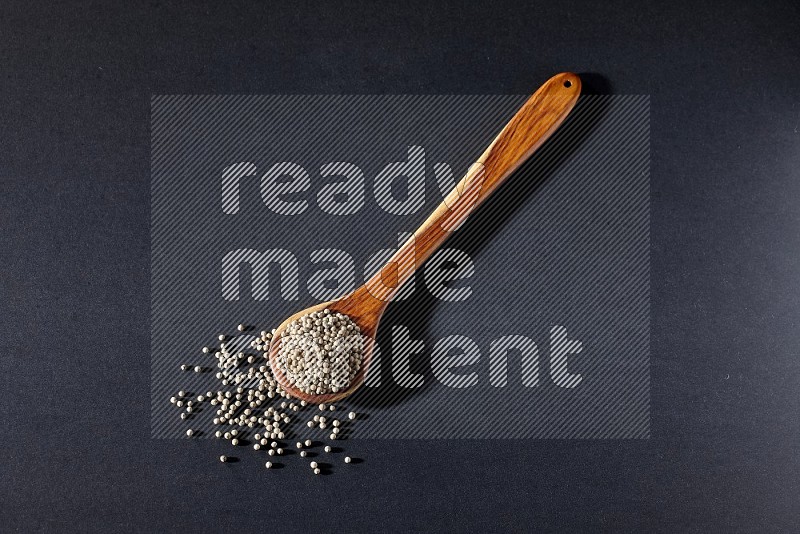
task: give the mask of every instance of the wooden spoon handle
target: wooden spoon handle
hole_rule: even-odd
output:
[[[577,75],[570,73],[561,73],[548,80],[530,97],[461,180],[407,242],[395,253],[389,262],[364,285],[372,296],[387,303],[401,286],[460,224],[556,130],[573,108],[580,94],[581,83]]]

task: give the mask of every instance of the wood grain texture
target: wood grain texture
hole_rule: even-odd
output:
[[[337,300],[316,305],[301,311],[286,319],[277,329],[270,347],[269,361],[273,372],[281,387],[294,397],[314,403],[328,403],[349,396],[363,384],[371,361],[375,335],[384,310],[398,290],[463,221],[507,178],[546,141],[565,119],[574,106],[580,94],[581,84],[579,77],[572,73],[562,73],[551,78],[532,95],[497,136],[462,179],[412,236],[372,278],[354,292]],[[365,338],[365,351],[362,366],[348,389],[335,394],[308,395],[292,387],[275,363],[280,347],[280,336],[290,322],[302,316],[326,308],[348,315],[360,328]]]

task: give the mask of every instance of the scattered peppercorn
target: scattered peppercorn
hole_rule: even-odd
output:
[[[249,436],[253,437],[253,451],[259,451],[270,445],[267,451],[270,456],[285,454],[278,441],[297,434],[290,414],[311,408],[306,401],[294,401],[278,384],[272,375],[268,361],[270,344],[274,331],[264,332],[249,344],[257,350],[256,354],[246,354],[236,347],[241,345],[234,337],[228,342],[225,334],[219,334],[220,345],[218,349],[203,346],[202,353],[213,355],[217,371],[206,376],[215,378],[223,387],[215,391],[191,394],[181,390],[169,399],[170,403],[184,410],[178,415],[185,420],[196,413],[203,419],[203,411],[209,411],[207,422],[232,428],[225,430],[220,428],[213,432],[214,437],[230,441],[231,446],[237,446]],[[343,337],[351,337],[361,333],[351,319],[326,310],[300,319],[294,335],[305,336],[307,341],[298,340],[298,350],[313,341],[319,345],[316,349],[325,351]],[[346,350],[348,365],[344,370],[334,368],[343,363],[333,358],[316,363],[322,382],[309,379],[307,386],[335,391],[345,387],[360,365],[362,357]],[[320,414],[305,422],[309,429],[332,427],[329,439],[336,440],[341,430],[339,419],[329,421]],[[313,446],[312,439],[298,439],[299,456],[305,458],[310,454],[304,449]],[[198,374],[204,370],[204,366],[181,364],[182,371],[194,370]],[[321,412],[337,410],[333,405],[321,404],[317,406]],[[310,462],[314,474],[320,474],[318,462]],[[189,427],[186,431],[186,437],[193,437],[197,431]],[[240,323],[236,329],[241,332],[249,328]],[[228,463],[228,457],[224,455],[219,457],[221,463]],[[324,451],[329,454],[333,447],[324,444]],[[269,399],[275,399],[276,405],[268,406]],[[357,416],[353,411],[347,415],[352,420]],[[293,355],[293,360],[296,364],[300,355]],[[248,429],[257,429],[256,433],[250,435]],[[203,404],[211,405],[210,409],[203,410]],[[272,468],[272,462],[266,462],[266,468]],[[344,462],[351,463],[348,456]]]

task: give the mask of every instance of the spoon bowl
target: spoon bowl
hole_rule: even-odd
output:
[[[330,403],[351,395],[363,384],[372,359],[375,337],[380,319],[391,298],[425,261],[503,181],[511,175],[560,126],[574,106],[580,94],[580,78],[572,73],[561,73],[551,78],[531,96],[503,129],[462,179],[411,237],[374,276],[358,289],[340,299],[315,305],[290,316],[276,330],[269,347],[269,361],[273,374],[282,388],[292,396],[310,403]],[[289,323],[303,316],[327,308],[332,312],[345,314],[358,325],[364,338],[364,348],[361,366],[346,389],[335,393],[317,394],[304,393],[292,385],[277,364],[282,335]]]
[[[388,302],[380,300],[371,294],[365,284],[354,292],[339,299],[315,305],[294,314],[286,319],[276,328],[269,350],[269,363],[275,378],[282,388],[293,397],[315,404],[334,402],[350,395],[364,383],[372,358],[375,336],[382,313]],[[290,383],[286,376],[277,364],[277,359],[281,344],[281,337],[286,328],[290,323],[302,316],[327,309],[334,313],[341,313],[348,316],[359,327],[364,343],[364,348],[361,366],[347,388],[336,393],[318,394],[305,393]]]

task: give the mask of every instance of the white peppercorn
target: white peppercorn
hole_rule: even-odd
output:
[[[289,323],[281,335],[281,346],[275,363],[283,372],[289,383],[303,392],[312,394],[335,393],[348,387],[360,367],[363,356],[363,342],[358,326],[347,316],[338,314],[322,321],[325,312],[313,312]],[[320,404],[320,410],[326,410],[325,404]]]

